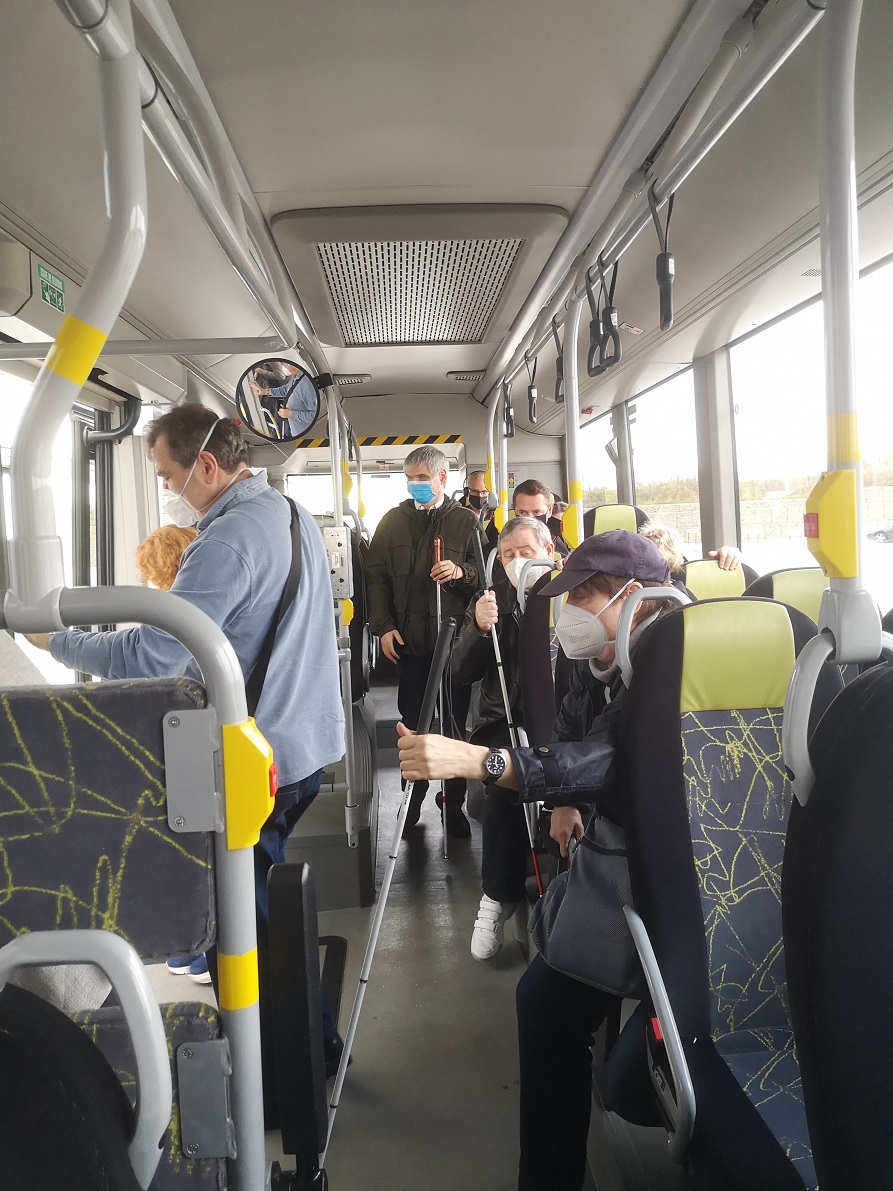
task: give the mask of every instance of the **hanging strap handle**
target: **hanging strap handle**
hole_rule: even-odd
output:
[[[515,434],[515,427],[513,407],[511,401],[511,384],[503,381],[503,407],[504,429],[506,438],[513,438]]]
[[[563,348],[561,340],[558,334],[556,317],[552,318],[552,332],[555,342],[557,351],[555,393],[554,398],[556,404],[562,404],[564,400]]]
[[[528,418],[531,425],[537,425],[537,411],[538,391],[535,383],[538,363],[538,357],[534,357],[533,367],[531,371],[530,363],[527,355],[525,354],[525,363],[527,370],[529,379],[528,394]]]
[[[291,498],[286,497],[290,510],[290,526],[292,553],[290,566],[278,607],[260,650],[257,660],[246,683],[246,699],[249,716],[254,716],[261,694],[274,646],[277,630],[297,593],[302,573],[302,551],[300,522],[297,507]]]
[[[660,251],[656,259],[656,278],[659,292],[660,312],[660,326],[662,331],[672,329],[674,317],[672,289],[675,275],[675,264],[674,259],[668,248],[668,237],[675,197],[675,192],[668,197],[666,224],[662,227],[657,208],[657,203],[653,184],[648,189],[648,200],[657,233]]]
[[[607,296],[607,301],[602,310],[602,333],[599,351],[599,361],[602,371],[604,371],[620,362],[622,355],[622,348],[619,330],[619,323],[617,311],[614,302],[619,260],[614,262],[610,285]],[[601,271],[602,267],[600,259],[599,266]]]
[[[599,302],[596,298],[589,268],[587,269],[584,277],[587,298],[592,316],[589,326],[589,346],[587,358],[587,373],[589,377],[594,377],[600,374],[599,361],[599,355],[602,337],[602,318],[599,308]]]

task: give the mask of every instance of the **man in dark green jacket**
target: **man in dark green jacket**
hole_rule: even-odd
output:
[[[370,630],[379,636],[383,655],[398,666],[398,706],[403,723],[416,727],[438,632],[436,597],[436,584],[441,588],[441,615],[461,623],[469,600],[480,585],[475,564],[474,535],[480,532],[477,515],[446,496],[447,459],[436,447],[420,447],[409,454],[404,463],[410,497],[383,517],[371,541],[366,563],[367,593]],[[466,787],[463,778],[445,783],[447,831],[458,838],[468,837],[471,831],[461,809]],[[457,684],[453,686],[452,715],[456,733],[463,736],[471,689]],[[417,782],[406,822],[408,828],[417,825],[428,782]],[[434,563],[434,544],[437,537],[443,538],[442,561]]]

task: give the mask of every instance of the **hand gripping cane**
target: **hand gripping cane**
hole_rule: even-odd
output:
[[[516,749],[519,745],[518,731],[514,722],[512,710],[508,694],[496,625],[492,625],[490,630],[494,651],[502,697],[507,720],[510,742]],[[524,814],[536,882],[539,895],[543,895],[544,891],[536,849],[534,830],[526,806],[522,808]],[[491,590],[488,581],[491,576],[487,575],[483,557],[483,551],[479,534],[475,533],[473,539],[477,563],[485,591]]]
[[[410,781],[405,790],[370,932],[343,1050],[336,1076],[329,1108],[326,1147],[319,1159],[320,1169],[324,1166],[338,1104],[363,1003],[386,904],[396,863],[397,855],[414,786]],[[432,664],[429,672],[417,729],[419,734],[427,734],[431,727],[438,690],[449,656],[456,625],[455,619],[448,619],[440,625]]]

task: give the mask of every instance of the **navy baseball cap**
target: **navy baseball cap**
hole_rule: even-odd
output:
[[[558,576],[538,591],[540,595],[553,596],[565,593],[600,573],[637,580],[669,583],[670,572],[668,563],[651,540],[626,530],[612,530],[586,539],[571,552]]]

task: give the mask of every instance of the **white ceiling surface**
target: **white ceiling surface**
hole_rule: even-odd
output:
[[[268,217],[287,210],[417,204],[541,204],[572,212],[690,6],[689,0],[492,0],[487,4],[430,0],[349,0],[327,5],[304,0],[173,0],[173,8],[244,169]],[[752,283],[720,314],[707,312],[703,301],[722,278],[746,277],[742,266],[777,241],[815,208],[815,60],[819,31],[811,36],[680,191],[669,237],[677,260],[676,303],[682,332],[664,337],[655,332],[657,299],[653,273],[657,237],[648,229],[623,261],[617,295],[620,317],[646,329],[647,335],[624,342],[628,362],[582,402],[604,407],[815,291],[815,283],[798,275],[818,262],[816,246],[801,248],[802,269],[794,257],[770,280]],[[0,226],[54,256],[77,280],[94,255],[104,227],[94,66],[86,46],[49,0],[3,0],[4,36],[0,43],[0,86],[6,117],[0,144]],[[127,306],[135,327],[175,337],[264,333],[263,321],[187,198],[147,146],[150,186],[149,245]],[[427,394],[425,432],[448,433],[460,404],[446,401],[473,386],[445,380],[446,371],[485,368],[495,344],[331,350],[330,365],[337,372],[370,372],[372,379],[359,394]],[[888,0],[865,0],[857,104],[858,168],[864,170],[891,150],[893,7]],[[866,215],[863,248],[871,260],[893,249],[893,221],[880,198]],[[378,434],[415,432],[403,401],[367,402]],[[541,412],[551,433],[561,428],[561,413],[550,406],[552,348],[540,365]],[[516,385],[518,422],[524,425],[526,375]],[[359,412],[365,403],[353,395],[346,408]]]

